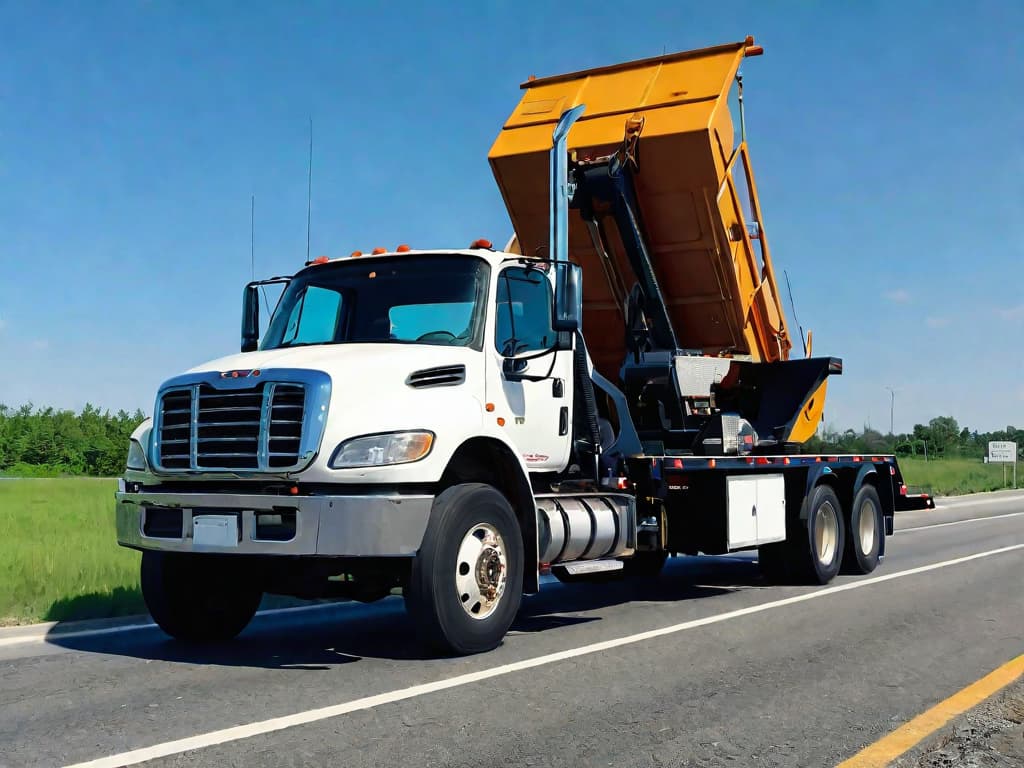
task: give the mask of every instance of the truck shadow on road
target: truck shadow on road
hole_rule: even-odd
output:
[[[323,671],[366,658],[396,660],[444,660],[418,645],[400,597],[392,597],[370,605],[346,602],[324,606],[322,610],[290,612],[258,617],[234,642],[213,646],[190,646],[175,642],[153,627],[101,635],[62,636],[61,624],[54,627],[47,638],[48,643],[75,651],[191,665],[264,668],[286,670]],[[563,584],[546,578],[540,593],[526,598],[511,631],[515,633],[556,633],[559,629],[614,618],[600,613],[609,608],[638,601],[672,603],[701,600],[763,585],[752,558],[680,558],[671,559],[659,577],[647,579],[616,579],[603,582]]]

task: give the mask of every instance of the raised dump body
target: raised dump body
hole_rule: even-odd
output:
[[[491,148],[489,159],[514,227],[513,250],[527,255],[546,254],[549,228],[547,169],[552,131],[562,112],[580,103],[587,107],[569,136],[568,148],[581,168],[598,159],[618,154],[617,161],[630,167],[639,219],[635,234],[623,232],[622,219],[600,210],[570,217],[569,257],[584,268],[584,331],[591,356],[600,371],[614,382],[626,357],[629,293],[639,278],[631,244],[642,240],[653,272],[645,297],[649,314],[667,311],[663,329],[653,317],[656,347],[766,362],[788,359],[791,347],[770,258],[746,147],[740,135],[741,115],[729,108],[741,91],[736,77],[743,57],[761,52],[749,37],[746,41],[524,82],[524,95]]]

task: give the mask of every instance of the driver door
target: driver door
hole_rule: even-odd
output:
[[[496,316],[494,337],[490,346],[495,363],[488,367],[488,401],[495,404],[494,416],[504,419],[504,429],[529,470],[562,471],[569,460],[572,429],[572,350],[554,350],[558,335],[552,328],[553,294],[551,279],[544,271],[509,265],[499,274],[495,306]],[[503,368],[508,358],[513,358],[515,371],[539,380],[519,379],[506,375]]]

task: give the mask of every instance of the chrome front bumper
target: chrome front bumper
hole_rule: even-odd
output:
[[[117,492],[116,497],[116,519],[118,540],[121,545],[139,549],[181,552],[208,552],[262,555],[356,556],[411,556],[418,550],[428,523],[433,497],[428,495],[284,496],[189,493],[154,493],[142,491],[137,493]],[[237,515],[239,528],[237,546],[206,545],[194,546],[193,516],[218,515]],[[259,539],[257,529],[257,514],[295,513],[295,535],[288,541]],[[145,535],[146,514],[149,508],[182,511],[181,535],[168,538]]]

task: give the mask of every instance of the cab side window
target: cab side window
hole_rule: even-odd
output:
[[[552,290],[549,280],[543,272],[519,267],[512,267],[504,270],[499,277],[496,309],[497,313],[495,347],[503,356],[510,357],[528,352],[544,351],[554,346],[557,336],[551,327],[552,317]]]

